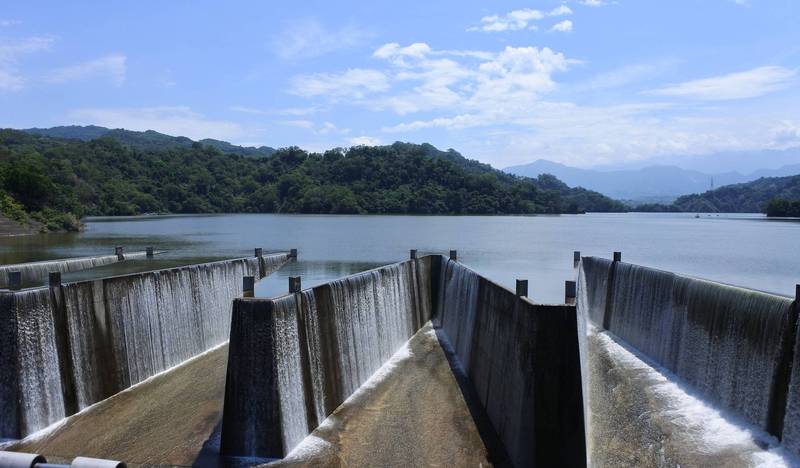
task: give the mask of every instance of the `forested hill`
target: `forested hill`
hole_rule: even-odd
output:
[[[280,149],[268,157],[252,158],[224,152],[216,147],[196,142],[189,146],[174,145],[161,149],[123,143],[108,134],[89,141],[54,138],[13,130],[0,130],[0,190],[6,206],[22,208],[52,224],[57,213],[67,213],[65,225],[73,218],[88,215],[131,215],[145,213],[204,213],[229,212],[305,213],[522,214],[624,210],[621,204],[595,192],[568,187],[551,175],[530,179],[505,174],[481,163],[468,160],[454,151],[439,151],[429,145],[398,143],[389,146],[336,149],[322,153],[308,153],[297,148]]]
[[[764,177],[751,182],[728,185],[700,194],[686,195],[678,198],[672,206],[650,205],[639,207],[642,211],[681,211],[686,212],[757,213],[764,212],[771,199],[800,200],[800,175],[784,177]]]
[[[223,141],[212,139],[204,139],[196,142],[186,137],[175,137],[150,130],[142,132],[122,129],[110,129],[98,126],[92,125],[88,126],[63,126],[48,128],[34,128],[22,130],[27,133],[55,138],[89,141],[104,137],[110,137],[127,146],[142,150],[162,150],[177,147],[189,148],[196,143],[215,147],[225,153],[236,154],[249,157],[265,157],[273,154],[275,149],[267,146],[255,147],[247,147],[239,146]]]

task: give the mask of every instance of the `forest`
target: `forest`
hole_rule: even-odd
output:
[[[135,215],[149,213],[314,213],[337,214],[550,214],[625,210],[622,204],[596,192],[567,186],[550,174],[533,179],[505,174],[477,161],[466,159],[454,150],[441,151],[428,144],[395,143],[389,146],[337,148],[314,154],[295,147],[272,150],[264,155],[243,155],[241,148],[223,142],[170,144],[169,136],[153,133],[142,141],[141,135],[129,140],[108,134],[89,140],[49,137],[37,133],[0,129],[0,211],[7,217],[23,222],[29,218],[41,222],[50,230],[78,230],[81,217],[99,215]]]

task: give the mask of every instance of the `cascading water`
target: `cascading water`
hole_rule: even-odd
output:
[[[241,295],[242,277],[269,275],[289,259],[285,253],[259,258],[253,257],[75,283],[68,283],[56,288],[42,288],[5,293],[2,297],[2,314],[12,315],[0,325],[0,350],[8,350],[2,358],[3,372],[8,368],[14,383],[0,385],[1,436],[17,437],[26,435],[61,419],[69,412],[82,409],[225,341],[229,334],[231,301]],[[56,294],[57,303],[51,304],[51,294]],[[19,412],[15,402],[19,398]]]
[[[438,302],[439,306],[437,315],[434,321],[434,325],[445,330],[450,341],[461,363],[465,368],[469,368],[471,363],[471,348],[478,304],[479,276],[459,263],[448,260],[442,259],[442,268],[440,279],[439,298]]]
[[[32,284],[37,283],[41,284],[46,281],[50,272],[60,272],[65,273],[79,271],[101,266],[115,263],[119,261],[117,255],[105,255],[107,256],[87,257],[44,261],[0,266],[0,288],[8,287],[8,273],[12,271],[20,271],[23,284]],[[146,252],[137,252],[133,253],[125,254],[125,259],[142,258],[146,258]]]
[[[50,307],[50,293],[46,287],[21,291],[15,295],[18,337],[19,399],[22,431],[28,434],[64,417],[65,411],[59,368],[59,360],[56,348],[55,333],[53,326],[53,317]]]

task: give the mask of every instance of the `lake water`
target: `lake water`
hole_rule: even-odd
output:
[[[265,252],[298,248],[299,260],[257,285],[257,295],[278,295],[287,291],[287,276],[301,275],[304,288],[354,272],[406,259],[413,247],[423,254],[458,249],[459,260],[512,289],[516,278],[529,279],[529,296],[540,302],[563,302],[564,281],[574,279],[572,252],[579,249],[583,254],[610,257],[614,250],[622,251],[625,261],[792,296],[800,278],[800,222],[768,220],[760,215],[702,215],[696,219],[694,214],[638,214],[632,213],[547,216],[506,216],[502,217],[269,215],[255,214],[98,218],[88,219],[86,231],[76,234],[56,234],[0,239],[0,263],[7,263],[113,253],[114,246],[123,245],[128,252],[151,246],[167,252],[150,261],[133,261],[85,272],[65,275],[65,281],[236,256],[252,255],[253,247],[263,247]]]

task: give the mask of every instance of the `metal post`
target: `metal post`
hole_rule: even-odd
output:
[[[8,288],[11,290],[17,290],[21,289],[22,285],[22,277],[20,271],[10,271],[8,274]]]
[[[115,254],[117,257],[119,261],[125,260],[124,259],[123,247],[119,246],[118,246],[116,247],[115,248]]]
[[[299,276],[290,276],[289,279],[289,293],[299,293],[301,290],[301,277]]]
[[[51,272],[49,272],[48,278],[48,282],[50,287],[59,287],[61,284],[61,272],[55,271]]]
[[[576,267],[579,265],[581,257],[581,255],[580,251],[574,251],[573,254],[573,266]]]
[[[412,260],[417,259],[417,249],[410,249],[410,259]]]
[[[146,257],[149,258],[153,258],[154,256],[154,248],[152,247],[146,247]]]
[[[457,250],[450,250],[449,252],[449,256],[450,260],[455,261],[457,261]]]
[[[243,276],[243,297],[254,297],[255,277],[253,276]]]
[[[524,296],[527,297],[528,295],[528,280],[517,279],[516,282],[516,296],[520,297]]]
[[[576,281],[565,281],[565,303],[570,305],[575,304],[576,300]]]
[[[290,249],[290,252],[289,257],[295,259],[297,258],[298,254],[298,252],[296,248],[292,248],[294,249]]]
[[[613,261],[616,262],[621,262],[622,258],[622,253],[617,251],[613,252]]]
[[[263,255],[263,249],[261,248],[255,248],[254,253],[255,253],[255,257],[262,257]]]

